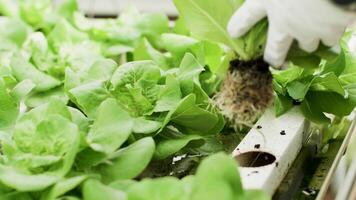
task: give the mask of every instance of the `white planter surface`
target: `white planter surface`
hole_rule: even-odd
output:
[[[276,118],[273,109],[269,109],[265,113],[240,143],[233,153],[233,156],[239,161],[240,165],[239,169],[244,187],[247,189],[261,189],[272,195],[283,179],[299,152],[302,146],[303,134],[307,126],[307,122],[298,108],[293,108],[292,110],[280,117]]]
[[[154,12],[165,13],[172,16],[177,16],[177,11],[172,1],[173,0],[77,0],[79,5],[80,9],[87,14],[92,15],[117,15],[121,12],[129,7],[134,6],[139,10],[143,12]],[[61,3],[64,0],[54,0],[54,3],[57,4]]]

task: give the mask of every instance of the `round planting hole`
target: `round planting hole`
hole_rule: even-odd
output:
[[[260,167],[272,164],[273,163],[276,161],[276,157],[270,153],[258,151],[252,151],[244,153],[235,156],[236,161],[238,162],[241,167]]]

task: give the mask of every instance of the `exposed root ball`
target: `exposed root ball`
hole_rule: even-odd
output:
[[[272,102],[273,98],[272,75],[268,68],[268,64],[261,60],[246,62],[235,60],[230,63],[230,69],[219,92],[215,95],[214,100],[215,103],[220,109],[232,128],[236,130],[240,130],[247,127],[251,127],[255,122]]]

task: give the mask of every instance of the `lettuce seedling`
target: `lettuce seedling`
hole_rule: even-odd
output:
[[[53,184],[68,173],[71,169],[74,161],[75,156],[79,149],[80,141],[80,133],[77,124],[71,120],[76,113],[72,108],[66,107],[60,100],[54,100],[30,111],[19,118],[14,128],[11,132],[12,137],[7,133],[1,134],[4,138],[1,142],[3,153],[3,161],[0,165],[0,179],[2,183],[19,191],[28,191],[41,190]]]
[[[182,59],[179,67],[171,70],[165,70],[161,68],[153,61],[137,61],[126,63],[120,66],[112,65],[108,61],[99,63],[101,65],[93,65],[84,73],[76,73],[71,70],[67,69],[67,79],[65,82],[65,87],[72,102],[78,106],[90,119],[98,120],[104,116],[100,114],[100,105],[109,99],[115,99],[120,107],[120,113],[127,113],[124,118],[127,120],[124,124],[132,123],[132,129],[133,135],[128,139],[132,142],[144,136],[156,136],[157,146],[156,159],[163,159],[177,152],[187,146],[193,141],[200,141],[199,146],[203,145],[202,140],[203,136],[214,135],[218,133],[224,127],[224,121],[222,116],[211,103],[209,98],[200,86],[199,76],[204,69],[192,54],[187,53]],[[103,152],[102,147],[95,145],[91,145],[92,149]],[[93,70],[99,66],[101,67],[99,71]],[[95,79],[89,78],[96,75]]]
[[[281,71],[273,71],[273,75],[274,79],[273,83],[277,96],[275,103],[275,107],[277,116],[281,115],[290,109],[294,104],[299,105],[305,116],[312,121],[321,124],[326,124],[330,123],[330,118],[324,113],[332,114],[337,117],[341,118],[348,115],[353,111],[356,104],[354,84],[356,80],[355,75],[355,53],[350,51],[347,44],[353,32],[347,32],[340,42],[341,52],[335,59],[326,60],[322,61],[319,66],[312,68],[303,68],[299,66],[291,64],[287,70]]]
[[[25,97],[27,95],[35,88],[35,84],[29,80],[25,80],[19,83],[15,83],[14,77],[8,76],[0,76],[0,104],[2,105],[0,109],[0,130],[2,129],[11,128],[15,122],[20,113],[20,103]],[[13,84],[17,84],[13,86]]]
[[[240,129],[253,124],[263,112],[271,103],[273,98],[272,80],[272,76],[268,69],[269,66],[260,58],[263,52],[267,33],[267,21],[263,20],[250,30],[251,31],[241,38],[235,39],[231,38],[227,31],[227,24],[230,18],[233,14],[241,5],[243,1],[223,0],[218,2],[213,0],[175,0],[174,2],[179,12],[181,17],[190,31],[192,36],[199,39],[223,44],[230,48],[235,54],[230,57],[229,61],[234,60],[234,62],[226,62],[227,67],[218,66],[230,70],[225,71],[224,80],[220,89],[214,97],[215,103],[220,109],[230,124],[234,129]]]
[[[197,171],[196,176],[187,176],[182,179],[178,179],[174,177],[163,177],[152,179],[144,179],[140,181],[126,180],[121,180],[115,181],[107,185],[105,185],[96,180],[92,179],[87,180],[83,185],[83,195],[85,200],[93,200],[104,197],[109,200],[121,199],[126,199],[145,200],[149,198],[153,200],[185,200],[218,199],[231,200],[242,199],[266,200],[270,198],[263,192],[255,190],[244,190],[242,186],[241,179],[236,168],[236,162],[229,156],[223,153],[217,153],[203,160]]]
[[[223,0],[218,2],[213,0],[174,0],[175,4],[183,20],[190,31],[192,36],[204,40],[224,44],[234,51],[235,55],[229,60],[234,60],[230,65],[221,88],[214,98],[216,104],[234,128],[239,128],[252,125],[268,106],[272,103],[274,94],[272,84],[276,94],[275,108],[277,117],[293,107],[293,99],[295,104],[301,104],[301,108],[306,117],[317,123],[325,123],[330,121],[323,113],[328,113],[340,117],[348,115],[355,106],[353,94],[355,80],[353,76],[355,57],[347,48],[346,40],[350,35],[346,36],[341,43],[341,52],[338,57],[322,44],[318,50],[311,54],[298,49],[294,43],[288,55],[289,69],[282,71],[273,70],[273,79],[267,64],[258,58],[263,54],[267,31],[267,21],[263,20],[256,25],[243,37],[236,39],[231,38],[227,32],[226,27],[231,16],[243,1]],[[178,24],[182,28],[182,20]]]

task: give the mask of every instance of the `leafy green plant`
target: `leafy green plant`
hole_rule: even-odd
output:
[[[174,28],[170,28],[167,17],[161,14],[139,14],[134,8],[116,18],[99,21],[87,19],[80,13],[75,0],[68,0],[53,10],[47,0],[31,1],[15,3],[11,1],[0,1],[1,20],[0,47],[0,133],[1,150],[0,169],[0,199],[39,199],[43,200],[66,199],[160,199],[164,200],[213,199],[270,199],[262,191],[243,190],[235,161],[229,156],[219,152],[225,148],[218,136],[226,125],[224,117],[216,105],[216,94],[223,83],[231,61],[237,58],[244,61],[235,66],[243,66],[262,55],[267,22],[263,21],[242,39],[230,39],[224,29],[230,15],[243,1],[224,0],[218,7],[216,1],[184,0],[175,2],[183,18],[178,20]],[[293,101],[302,101],[302,107],[321,96],[331,95],[335,98],[334,107],[321,106],[326,102],[314,106],[317,122],[325,119],[324,112],[332,113],[341,118],[353,109],[353,57],[344,44],[343,52],[336,61],[323,61],[319,68],[306,68],[295,52],[291,66],[287,71],[275,72],[273,84],[278,95],[277,113],[281,114],[289,109]],[[267,73],[264,79],[267,87],[272,85],[271,75]],[[234,51],[226,50],[227,45]],[[256,68],[262,64],[257,61]],[[317,55],[318,65],[321,59]]]
[[[4,161],[1,165],[1,175],[0,179],[2,183],[19,191],[30,191],[41,190],[53,184],[70,171],[74,161],[75,156],[79,148],[80,140],[80,134],[77,125],[71,121],[73,115],[79,114],[72,110],[59,101],[54,101],[38,107],[20,117],[10,135],[3,134],[6,139],[2,140],[3,157]]]
[[[226,45],[237,54],[229,59],[238,59],[238,64],[231,63],[220,92],[215,96],[216,103],[230,123],[235,124],[234,128],[241,127],[240,123],[251,126],[272,100],[272,85],[275,92],[275,108],[277,117],[285,113],[296,104],[301,104],[301,108],[306,117],[314,122],[323,124],[331,122],[325,113],[340,117],[349,115],[355,106],[353,92],[354,54],[348,51],[347,42],[350,34],[346,35],[341,42],[341,52],[338,56],[326,47],[322,46],[312,54],[301,51],[295,44],[290,51],[288,57],[289,64],[287,70],[273,70],[273,83],[269,74],[261,77],[257,71],[262,68],[255,62],[250,62],[262,55],[263,47],[265,42],[267,23],[263,20],[242,37],[235,40],[229,36],[226,29],[227,24],[234,11],[240,6],[243,1],[223,0],[218,3],[214,1],[190,0],[174,0],[182,19],[176,27],[184,31],[182,24],[186,25],[185,33],[199,39]],[[245,100],[246,96],[253,97],[253,102],[258,102],[258,99],[262,99],[262,103],[252,104]],[[228,67],[218,66],[226,71]],[[248,68],[252,70],[240,70]],[[255,83],[263,83],[260,86]],[[254,83],[257,87],[251,87]]]
[[[174,2],[182,18],[193,36],[203,40],[222,43],[230,47],[236,53],[238,58],[242,60],[252,60],[262,55],[264,43],[265,45],[267,25],[266,21],[261,22],[252,29],[244,38],[234,39],[230,37],[227,31],[227,25],[230,18],[236,10],[240,7],[243,2],[242,0],[224,0],[219,2],[218,5],[216,1],[210,0],[206,1],[202,0],[175,0]]]
[[[286,112],[293,106],[293,102],[301,105],[301,109],[306,117],[312,121],[318,123],[327,124],[331,122],[331,119],[326,116],[325,113],[331,114],[339,118],[349,115],[354,109],[356,105],[353,89],[354,81],[354,77],[355,70],[353,65],[355,56],[347,47],[347,43],[351,35],[351,31],[343,37],[341,44],[341,52],[337,58],[323,61],[318,67],[312,68],[303,68],[292,64],[291,62],[289,69],[282,71],[274,71],[273,75],[274,77],[274,88],[277,94],[277,98],[275,104],[276,114],[280,115]]]
[[[4,76],[0,78],[0,102],[2,106],[1,105],[0,112],[0,129],[4,129],[9,128],[14,124],[19,114],[20,110],[20,101],[34,88],[34,84],[31,81],[27,80],[23,81],[19,83],[14,86],[12,86],[12,84],[8,82],[7,78],[11,78],[10,81],[14,81],[11,76],[9,77]]]
[[[115,181],[108,185],[104,185],[95,180],[89,180],[85,182],[83,188],[84,194],[84,198],[89,200],[103,197],[104,196],[108,199],[127,199],[144,200],[148,198],[156,200],[164,200],[168,199],[175,200],[185,200],[190,199],[194,200],[203,199],[214,199],[218,198],[225,199],[249,199],[250,197],[257,200],[268,199],[268,197],[262,192],[250,190],[244,191],[242,187],[239,175],[236,170],[236,166],[232,158],[222,153],[218,153],[202,161],[195,176],[189,176],[180,180],[172,177],[167,177],[155,179],[145,179],[139,182],[133,181]]]
[[[0,199],[39,199],[43,200],[66,199],[188,199],[215,198],[222,195],[228,199],[248,199],[252,196],[261,199],[269,199],[258,191],[246,191],[242,188],[235,161],[223,153],[212,155],[224,149],[217,136],[226,124],[223,117],[210,98],[216,91],[224,75],[222,68],[227,68],[229,58],[222,45],[180,34],[169,27],[168,18],[161,14],[139,14],[134,8],[116,18],[98,21],[86,19],[79,11],[75,0],[67,0],[57,8],[52,8],[49,0],[31,1],[0,1],[0,26],[4,30],[0,34],[0,140],[1,145],[0,174]],[[168,171],[152,172],[152,166],[158,163],[161,167],[167,163]],[[170,176],[175,167],[186,177],[181,180]],[[183,164],[193,160],[197,163],[204,159],[200,167]],[[179,156],[182,160],[174,163]],[[215,173],[208,177],[212,169]],[[181,173],[173,176],[182,177]],[[161,187],[167,188],[163,193]],[[159,174],[158,178],[150,179]]]
[[[175,0],[174,2],[180,14],[181,22],[176,26],[182,27],[184,22],[192,37],[212,43],[219,44],[229,48],[224,59],[221,60],[223,64],[217,65],[209,63],[211,71],[219,76],[223,79],[221,86],[216,86],[212,93],[214,102],[221,111],[228,122],[229,127],[239,130],[248,129],[260,116],[271,103],[273,98],[273,94],[271,81],[272,77],[268,70],[268,65],[264,63],[261,58],[265,45],[267,33],[267,21],[263,20],[256,25],[244,36],[240,38],[232,38],[227,31],[227,24],[233,14],[241,5],[244,1],[224,0],[218,2],[211,0],[206,1],[200,0]],[[213,52],[219,55],[219,51],[216,48]]]

